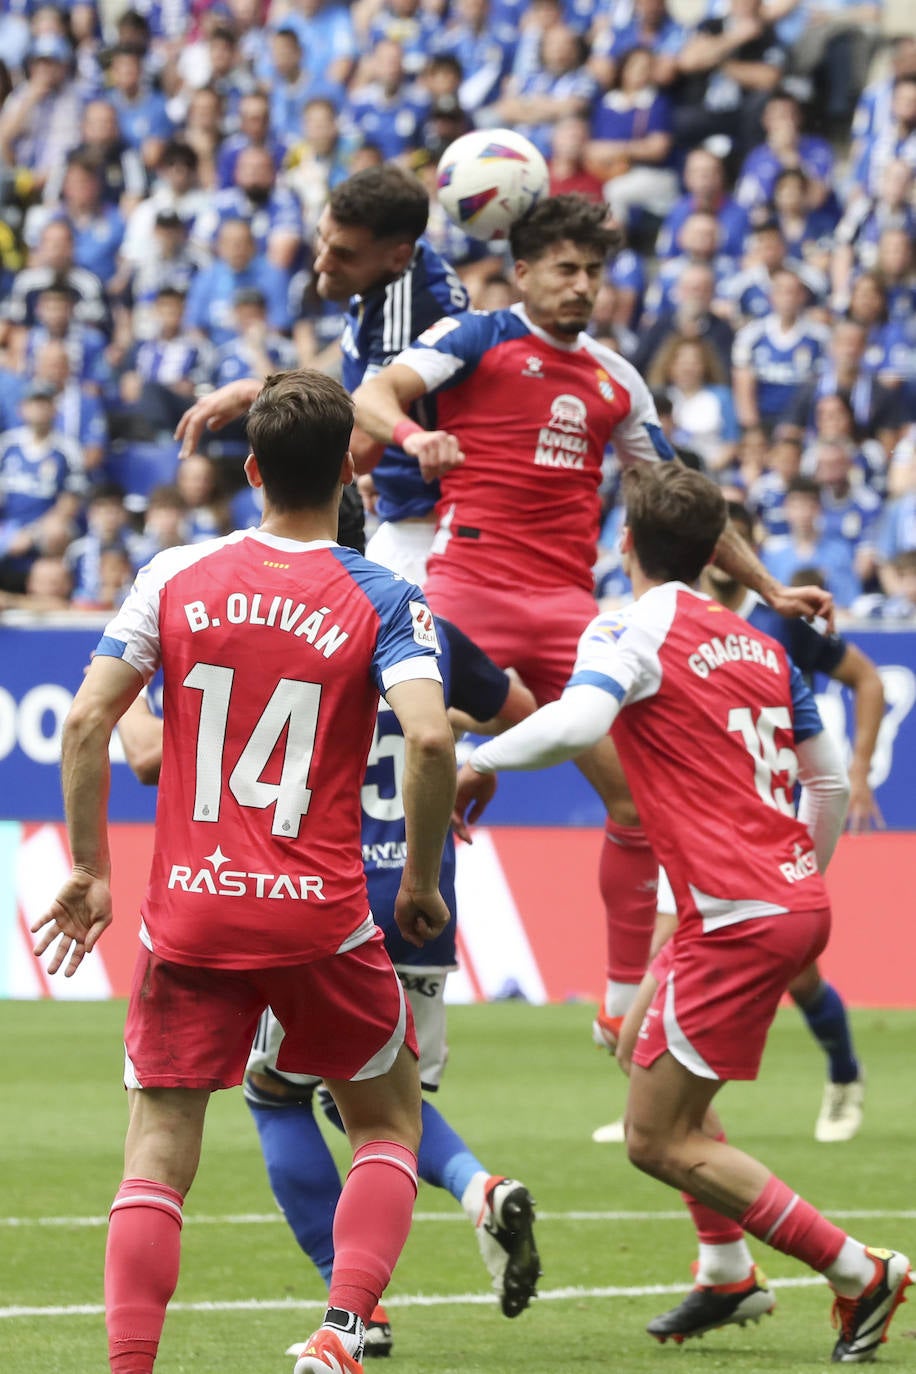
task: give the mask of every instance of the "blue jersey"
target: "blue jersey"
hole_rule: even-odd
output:
[[[406,271],[392,283],[351,299],[341,345],[343,357],[342,381],[351,394],[364,379],[373,376],[442,316],[457,315],[468,308],[468,294],[449,263],[422,238]],[[388,447],[372,475],[379,496],[377,510],[381,520],[394,520],[425,515],[433,509],[439,497],[438,483],[424,483],[415,460],[393,445]]]
[[[81,469],[81,457],[78,445],[61,434],[53,433],[44,439],[37,438],[27,426],[6,432],[0,445],[0,525],[12,530],[20,529],[38,520],[54,506],[59,496],[67,492],[82,495],[87,487]]]
[[[389,955],[396,966],[413,965],[445,969],[456,964],[455,843],[451,834],[446,838],[440,875],[440,890],[452,916],[447,928],[420,949],[404,941],[394,920],[394,908],[406,857],[406,835],[402,791],[405,740],[396,716],[383,700],[380,706],[362,790],[362,847],[371,907],[377,924],[383,930]],[[436,618],[441,654],[438,661],[447,703],[482,721],[499,713],[506,699],[510,682],[505,674],[452,623]]]
[[[732,362],[734,367],[749,368],[755,375],[757,386],[757,406],[764,422],[774,422],[783,417],[801,390],[822,369],[830,333],[825,326],[800,319],[789,329],[783,332],[775,316],[768,316],[744,326],[735,339]]]
[[[749,592],[744,602],[737,608],[737,612],[752,625],[780,643],[804,677],[808,680],[816,672],[831,678],[845,655],[847,647],[842,637],[834,633],[821,633],[805,620],[783,616],[759,598],[755,592]]]

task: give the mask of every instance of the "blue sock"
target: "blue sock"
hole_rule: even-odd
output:
[[[478,1171],[488,1172],[436,1108],[425,1097],[422,1104],[422,1132],[418,1161],[419,1174],[424,1181],[447,1190],[460,1202],[468,1182]]]
[[[256,1125],[272,1191],[300,1247],[313,1262],[328,1284],[330,1280],[333,1259],[333,1218],[342,1187],[337,1168],[315,1120],[311,1104],[293,1103],[281,1106],[261,1107],[248,1102]]]
[[[806,1003],[798,1005],[812,1033],[828,1056],[830,1081],[841,1084],[852,1082],[859,1077],[859,1065],[854,1053],[849,1023],[845,1006],[837,990],[826,981],[822,981],[812,999]]]

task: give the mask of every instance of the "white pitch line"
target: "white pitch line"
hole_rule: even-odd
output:
[[[217,1313],[259,1311],[285,1311],[324,1310],[327,1300],[266,1299],[247,1299],[232,1301],[174,1302],[169,1304],[169,1313]],[[684,1293],[685,1283],[667,1285],[586,1287],[573,1286],[547,1290],[537,1293],[538,1303],[545,1302],[605,1298],[624,1298],[677,1295]],[[496,1304],[497,1298],[492,1294],[467,1293],[446,1295],[419,1294],[385,1296],[385,1308],[434,1307],[468,1305],[476,1306]],[[0,1309],[0,1319],[38,1317],[99,1316],[104,1314],[104,1306],[95,1304],[65,1306],[13,1306]],[[819,1275],[767,1280],[771,1288],[804,1288],[826,1284]]]
[[[537,1221],[542,1222],[649,1222],[690,1221],[689,1214],[685,1208],[671,1211],[569,1211],[558,1212],[537,1209]],[[0,1217],[0,1228],[93,1228],[108,1225],[108,1216]],[[285,1220],[280,1213],[209,1215],[188,1213],[184,1219],[186,1225],[216,1225],[237,1226],[277,1224]],[[866,1220],[873,1219],[916,1220],[916,1210],[893,1210],[883,1209],[837,1210],[826,1207],[821,1209],[828,1217],[844,1220]],[[438,1212],[419,1211],[414,1214],[413,1221],[417,1223],[468,1223],[462,1211]]]

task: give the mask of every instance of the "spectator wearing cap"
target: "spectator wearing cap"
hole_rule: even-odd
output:
[[[736,336],[732,359],[734,392],[739,421],[743,427],[761,424],[770,431],[786,417],[811,377],[819,374],[825,364],[830,330],[806,316],[807,289],[797,274],[789,269],[781,268],[773,274],[771,313],[744,326]]]
[[[230,220],[244,220],[251,229],[258,253],[280,270],[290,273],[302,249],[302,207],[294,191],[278,182],[273,160],[267,148],[251,146],[243,150],[236,161],[234,186],[216,193],[195,221],[191,230],[192,243],[211,253],[221,225]]]
[[[216,156],[216,169],[217,181],[220,189],[228,189],[235,185],[236,164],[242,152],[252,146],[267,149],[277,170],[282,166],[286,152],[286,145],[271,129],[270,97],[263,91],[255,91],[243,98],[239,108],[239,129],[222,141]]]
[[[778,83],[785,64],[785,53],[764,11],[762,0],[732,0],[725,14],[703,18],[676,57],[679,75],[685,80],[680,87],[675,124],[679,144],[693,148],[713,135],[729,138],[733,157],[740,158],[760,140],[760,116],[768,95]]]
[[[288,299],[288,275],[259,255],[251,227],[245,220],[227,218],[217,232],[215,258],[210,267],[199,273],[192,284],[186,305],[185,320],[187,327],[218,347],[232,338],[232,311],[235,295],[240,290],[249,288],[262,291],[268,304],[268,318],[272,328],[288,333],[292,324]]]
[[[521,78],[510,77],[493,109],[499,123],[512,128],[530,139],[546,159],[550,156],[552,135],[558,120],[568,116],[588,116],[598,93],[597,83],[586,67],[587,44],[570,26],[557,23],[548,28],[541,40],[538,68]]]
[[[669,213],[677,197],[678,183],[674,169],[672,108],[668,99],[651,81],[653,56],[646,48],[633,48],[623,56],[617,68],[614,87],[595,105],[592,117],[592,137],[586,153],[586,168],[604,181],[604,195],[614,217],[622,227],[635,227],[646,212],[659,221]]]
[[[161,214],[176,214],[187,227],[205,208],[208,198],[200,186],[198,177],[199,159],[193,148],[186,142],[175,138],[165,145],[150,194],[139,203],[128,218],[121,248],[121,259],[134,267],[141,263],[148,253],[157,216]]]
[[[715,215],[719,228],[719,251],[737,261],[741,256],[749,226],[747,211],[726,191],[725,167],[721,158],[704,148],[690,150],[685,160],[683,175],[685,194],[679,198],[663,222],[655,246],[658,258],[673,257],[683,251],[679,238],[681,229],[690,215],[701,211]]]
[[[174,130],[173,122],[168,115],[165,98],[150,87],[145,79],[142,51],[130,46],[122,45],[115,48],[110,58],[108,73],[109,88],[105,97],[116,111],[122,136],[128,145],[138,151],[146,168],[153,169],[158,165],[166,142],[172,137]]]
[[[86,486],[80,451],[72,441],[53,432],[54,390],[45,383],[32,383],[22,401],[23,425],[0,436],[0,588],[22,592],[30,565],[41,553],[59,555],[72,537],[73,524],[79,512]]]
[[[30,253],[28,266],[16,274],[9,297],[3,304],[1,317],[11,325],[33,326],[36,322],[36,302],[41,293],[56,279],[64,280],[74,295],[74,317],[77,322],[109,332],[110,318],[102,284],[98,277],[74,261],[74,230],[66,219],[58,217],[48,220],[39,230],[36,244]]]
[[[455,0],[445,24],[441,26],[434,48],[435,53],[453,56],[460,65],[462,79],[458,94],[461,107],[473,116],[497,99],[503,79],[511,69],[517,38],[517,30],[513,25],[497,20],[491,20],[490,0]]]
[[[137,436],[155,440],[172,434],[178,421],[193,399],[196,386],[209,380],[213,366],[214,352],[208,342],[189,333],[184,327],[185,294],[177,287],[164,285],[157,291],[150,312],[150,337],[136,344],[128,351],[120,381],[120,397],[124,406],[134,411],[143,424],[130,427]]]
[[[242,378],[257,378],[262,380],[272,373],[294,369],[298,364],[296,348],[289,338],[270,328],[267,316],[267,302],[262,292],[248,288],[236,293],[233,303],[233,336],[217,351],[212,378],[214,386],[219,387]]]
[[[40,190],[78,142],[82,99],[77,86],[71,79],[72,49],[62,36],[46,34],[31,42],[26,65],[26,80],[11,93],[0,111],[0,160],[28,172],[33,187]]]
[[[62,183],[60,204],[52,209],[45,206],[35,207],[27,214],[24,230],[26,242],[32,244],[37,242],[41,224],[52,216],[63,216],[72,227],[75,264],[89,271],[109,289],[116,274],[118,256],[126,225],[118,208],[104,201],[104,168],[94,155],[75,151],[68,155]]]
[[[367,84],[358,87],[351,92],[342,113],[342,127],[379,148],[385,160],[392,160],[422,143],[422,128],[428,105],[425,96],[409,82],[404,71],[401,49],[397,43],[385,39],[374,50],[367,62],[372,78]]]

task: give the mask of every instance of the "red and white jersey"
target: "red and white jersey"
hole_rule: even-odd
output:
[[[173,962],[225,968],[265,967],[314,961],[361,942],[373,933],[362,859],[360,794],[380,693],[409,678],[439,679],[435,625],[419,589],[331,541],[303,543],[252,530],[159,554],[139,574],[128,599],[107,627],[97,653],[122,658],[148,680],[162,662],[164,682],[164,734],[153,859],[140,936],[159,957]]]
[[[681,939],[755,917],[830,906],[809,832],[795,816],[794,791],[799,766],[794,744],[821,732],[822,727],[812,695],[781,645],[717,603],[680,583],[666,583],[645,593],[630,607],[598,616],[583,634],[570,687],[589,683],[610,693],[622,704],[612,732],[643,826],[671,882],[681,920]]]
[[[438,321],[395,360],[417,372],[435,397],[435,416],[429,414],[429,425],[456,435],[466,460],[442,478],[438,528],[430,568],[436,558],[527,587],[575,585],[592,589],[600,515],[598,493],[606,447],[612,443],[621,463],[675,457],[661,430],[649,389],[630,364],[583,333],[566,346],[533,325],[520,306],[490,313],[472,312]]]

